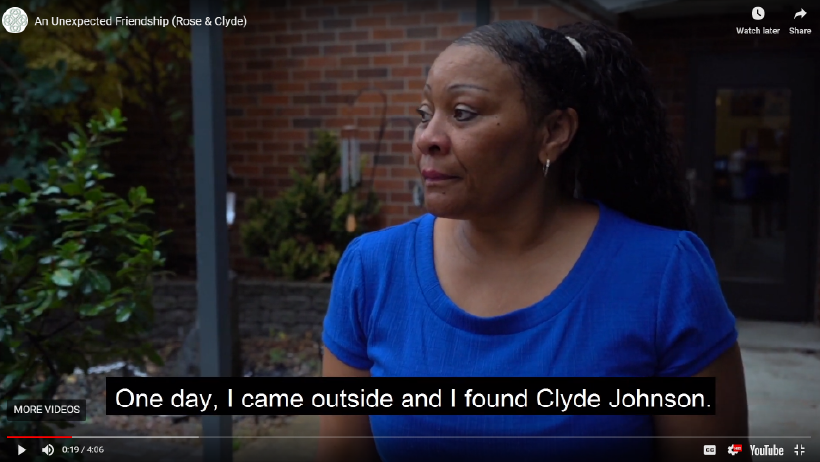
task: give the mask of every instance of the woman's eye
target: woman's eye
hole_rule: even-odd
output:
[[[421,123],[425,123],[429,121],[431,118],[431,114],[428,113],[428,112],[423,109],[416,109],[418,110],[416,112],[420,115],[421,119]]]
[[[474,118],[477,114],[471,111],[464,109],[458,108],[454,110],[454,115],[455,119],[461,122],[465,122],[470,120]]]

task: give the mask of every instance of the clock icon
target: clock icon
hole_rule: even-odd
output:
[[[754,20],[761,20],[763,19],[765,15],[765,10],[761,7],[754,7],[752,11],[752,16]]]

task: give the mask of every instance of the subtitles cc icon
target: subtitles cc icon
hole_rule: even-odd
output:
[[[704,445],[703,452],[704,455],[708,455],[713,456],[717,454],[717,452],[716,445]]]

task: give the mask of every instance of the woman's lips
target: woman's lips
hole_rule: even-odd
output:
[[[432,169],[425,169],[421,172],[424,179],[428,182],[436,182],[450,180],[458,179],[458,177],[451,175],[445,174]]]

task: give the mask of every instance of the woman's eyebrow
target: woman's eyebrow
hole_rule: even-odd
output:
[[[488,89],[477,85],[462,83],[455,83],[447,86],[447,91],[451,92],[456,91],[468,89],[481,90],[479,91],[489,92]],[[429,84],[425,84],[424,91],[431,91],[432,89]]]

